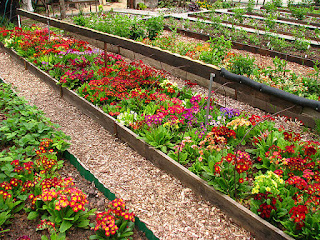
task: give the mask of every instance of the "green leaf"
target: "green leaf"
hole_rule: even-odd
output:
[[[167,153],[167,147],[165,146],[161,146],[161,148],[160,148],[162,152]]]
[[[42,235],[41,238],[41,240],[49,240],[47,236],[46,235]]]
[[[76,226],[80,228],[85,228],[89,226],[89,222],[91,222],[87,219],[82,221]]]
[[[133,232],[126,232],[120,235],[122,236],[119,237],[123,237],[121,238],[126,237],[133,235]]]
[[[72,227],[72,224],[68,221],[64,220],[61,225],[59,231],[62,233],[66,232],[66,231]]]
[[[36,219],[39,215],[39,213],[35,211],[33,211],[29,213],[27,218],[28,220],[32,220]]]
[[[66,215],[67,218],[71,216],[74,212],[72,208],[69,208],[65,215]],[[64,219],[66,219],[65,217]],[[72,220],[73,220],[73,219],[72,218]]]
[[[11,132],[13,133],[9,133],[5,134],[8,140],[10,140],[14,138],[17,134],[17,132]]]
[[[2,157],[4,158],[0,158],[0,162],[12,162],[13,160],[13,158],[9,157]]]
[[[17,197],[17,198],[23,201],[25,201],[28,197],[28,195],[20,195],[18,196]]]
[[[8,219],[10,218],[11,214],[10,215],[10,210],[6,212],[2,212],[0,215],[0,226],[2,226],[7,220]]]
[[[125,228],[127,224],[128,221],[124,221],[119,228],[119,232],[122,232]]]
[[[91,239],[99,239],[99,236],[95,235],[92,235],[88,238]]]

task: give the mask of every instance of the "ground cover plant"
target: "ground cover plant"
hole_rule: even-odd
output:
[[[73,18],[74,23],[78,25],[87,27],[95,29],[104,32],[136,40],[137,39],[142,39],[147,37],[153,39],[157,34],[163,30],[163,18],[162,16],[151,18],[145,20],[141,19],[141,17],[123,14],[116,14],[111,11],[105,13],[101,11],[98,15],[92,14],[89,16],[85,16],[81,13],[77,16]]]
[[[49,41],[47,31],[34,28],[23,30],[1,30],[1,40],[41,68],[57,78],[60,84],[74,90],[81,96],[100,107],[120,123],[128,127],[151,145],[167,154],[175,160],[205,180],[216,189],[228,195],[248,207],[255,213],[280,228],[297,239],[319,238],[319,189],[320,180],[319,163],[320,143],[312,140],[307,141],[297,132],[290,131],[281,126],[276,126],[272,116],[258,116],[225,107],[219,108],[214,104],[214,100],[191,92],[190,88],[193,84],[189,82],[181,89],[167,80],[163,73],[146,65],[141,61],[128,62],[118,55],[108,54],[106,64],[104,53],[90,49],[85,43],[51,34]],[[206,122],[207,101],[209,101],[209,114]],[[46,41],[35,41],[39,38]],[[98,221],[103,216],[99,214]],[[50,62],[43,61],[50,58]],[[80,68],[82,73],[78,76]]]
[[[165,20],[165,24],[169,26],[174,29],[176,27],[181,28],[186,30],[209,35],[213,37],[218,37],[222,35],[226,38],[235,41],[276,51],[287,53],[305,58],[306,57],[316,60],[318,59],[318,49],[310,45],[310,41],[305,37],[305,30],[303,29],[292,32],[296,40],[291,42],[280,37],[274,36],[270,30],[269,31],[270,27],[274,27],[274,23],[273,19],[267,19],[267,27],[263,30],[268,33],[263,35],[257,34],[262,30],[257,29],[257,33],[250,33],[244,30],[234,28],[238,25],[233,21],[233,25],[229,27],[223,25],[219,15],[217,16],[211,19],[212,23],[205,22],[204,20],[199,19],[196,21],[191,21],[187,19],[181,19],[169,18]],[[315,31],[315,35],[316,37],[319,31]]]
[[[261,30],[271,32],[284,34],[293,36],[297,39],[300,39],[304,37],[304,41],[309,42],[307,41],[311,39],[316,40],[320,40],[319,30],[313,26],[311,29],[306,26],[289,24],[284,22],[280,22],[276,21],[277,19],[277,15],[270,13],[263,19],[255,19],[250,16],[246,16],[240,15],[240,17],[235,14],[225,13],[219,13],[214,11],[206,13],[197,13],[194,15],[200,19],[210,20],[213,22],[219,21],[220,22],[234,24],[232,25],[237,26],[240,24],[257,30],[257,31]]]
[[[234,73],[248,76],[254,80],[299,96],[315,100],[319,100],[320,96],[319,81],[319,72],[317,67],[314,68],[314,72],[307,76],[298,75],[293,72],[286,71],[286,61],[275,58],[274,63],[275,66],[272,70],[270,67],[258,66],[254,63],[254,59],[247,57],[240,56],[228,53],[232,46],[229,35],[221,35],[219,22],[215,21],[217,25],[216,29],[220,36],[212,37],[206,44],[198,43],[191,43],[179,40],[178,34],[175,30],[177,26],[177,20],[172,19],[166,20],[172,27],[173,33],[165,35],[161,34],[163,27],[163,18],[151,18],[146,23],[149,27],[147,31],[152,30],[152,34],[147,34],[146,31],[139,30],[127,21],[131,17],[109,13],[102,17],[95,15],[91,15],[90,18],[85,18],[88,24],[85,26],[117,35],[117,31],[123,31],[119,36],[136,39],[141,41],[146,44],[159,47],[166,50],[183,55],[225,68]],[[100,29],[110,25],[119,30],[112,31]],[[273,41],[273,37],[269,36],[271,42],[282,44],[287,44],[285,41],[278,39],[280,41]],[[196,24],[185,19],[184,25],[187,29],[189,25]],[[297,40],[295,44],[299,44],[304,46],[304,41]],[[127,23],[121,25],[118,19],[119,18]],[[102,24],[103,21],[111,22],[113,24]],[[199,20],[199,28],[202,28],[203,23]],[[247,36],[244,32],[241,36]],[[152,37],[144,38],[152,35]],[[246,68],[241,67],[246,65]],[[128,30],[121,30],[123,28]]]
[[[92,227],[96,233],[89,238],[92,239],[127,239],[133,234],[134,222],[134,214],[127,209],[122,199],[114,199],[104,212],[96,212],[96,209],[89,209],[87,205],[87,195],[80,189],[74,186],[74,182],[72,178],[61,177],[57,171],[63,167],[62,153],[69,147],[68,138],[63,132],[57,130],[58,126],[52,123],[35,107],[27,105],[26,101],[18,97],[11,89],[9,85],[0,84],[0,202],[0,236],[5,238],[10,235],[10,224],[15,215],[26,213],[29,221],[39,221],[36,231],[42,231],[42,239],[66,239],[71,228],[81,228],[88,229]],[[90,217],[96,214],[96,220],[90,224]],[[25,235],[18,239],[31,239]]]
[[[315,12],[314,10],[314,6],[311,6],[299,7],[289,4],[287,8],[280,8],[274,4],[273,3],[269,3],[265,5],[264,6],[264,7],[258,10],[254,10],[252,14],[257,14],[265,16],[266,15],[270,13],[273,13],[279,15],[277,16],[283,18],[288,19],[297,20],[305,22],[311,24],[320,22],[320,15]],[[310,14],[308,14],[313,12],[315,14],[311,15]]]

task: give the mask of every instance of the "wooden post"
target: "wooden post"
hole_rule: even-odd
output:
[[[48,39],[50,42],[50,22],[51,21],[47,20],[48,32]]]
[[[104,42],[104,54],[105,64],[105,68],[107,68],[107,44],[108,43]]]
[[[18,27],[21,28],[21,20],[20,15],[17,16],[18,20]]]
[[[65,19],[66,17],[66,10],[65,1],[63,0],[59,0],[60,10],[60,17],[61,19]]]
[[[211,73],[210,76],[209,90],[208,92],[207,107],[206,111],[205,126],[209,125],[208,124],[208,119],[210,107],[211,97],[212,91],[213,79],[214,79],[216,75],[213,73]]]

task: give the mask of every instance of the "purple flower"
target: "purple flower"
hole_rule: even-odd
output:
[[[231,118],[235,116],[239,116],[240,115],[240,111],[238,109],[228,108],[220,108],[220,110],[223,114],[224,116],[228,116],[228,118]]]

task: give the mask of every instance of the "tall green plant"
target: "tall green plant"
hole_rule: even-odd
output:
[[[210,50],[208,51],[203,51],[200,55],[200,60],[202,60],[208,63],[219,65],[224,59],[227,54],[230,50],[232,46],[232,44],[230,40],[226,40],[224,36],[223,35],[220,37],[214,38],[210,38],[210,40],[208,41],[210,44]]]
[[[159,34],[163,31],[164,25],[164,17],[162,16],[158,16],[160,17],[149,18],[145,23],[148,33],[148,35],[149,39],[153,40]]]

